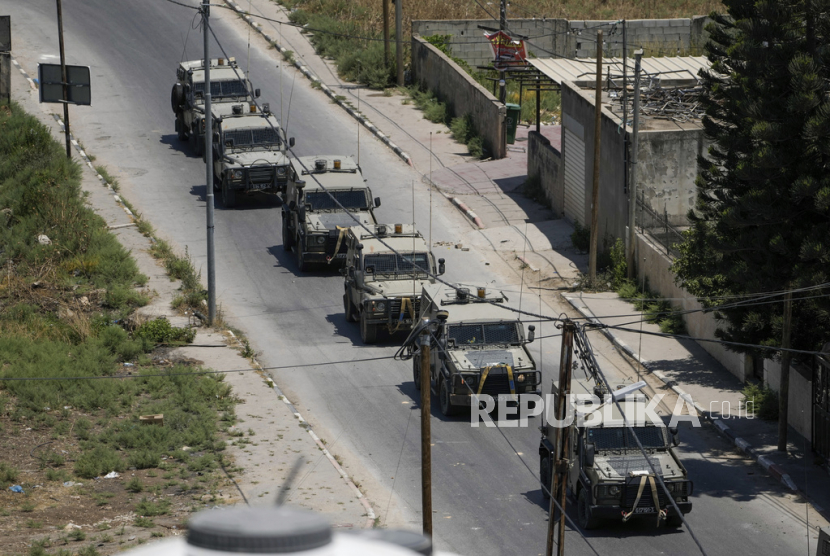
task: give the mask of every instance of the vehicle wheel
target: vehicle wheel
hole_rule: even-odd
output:
[[[214,173],[213,178],[213,186],[214,192],[220,192],[221,190],[221,181]],[[205,157],[203,152],[203,162]]]
[[[355,322],[358,320],[357,315],[357,310],[351,302],[348,295],[347,291],[343,296],[344,307],[345,317],[348,322]]]
[[[282,217],[282,233],[283,247],[285,251],[290,251],[293,246],[293,237],[290,232],[288,225],[288,219],[284,214]]]
[[[683,522],[680,516],[672,515],[667,517],[664,524],[668,527],[676,528],[682,526]]]
[[[301,272],[307,272],[308,265],[304,258],[304,253],[302,247],[298,244],[294,249],[298,270]]]
[[[445,379],[441,379],[439,394],[440,406],[441,411],[444,416],[449,417],[456,415],[458,412],[458,407],[452,404],[450,400],[450,392]]]
[[[183,118],[181,114],[177,114],[176,125],[177,133],[177,137],[179,141],[185,141],[189,138],[186,132]]]
[[[541,459],[540,466],[540,480],[542,487],[542,495],[545,500],[549,500],[552,486],[552,479],[550,457],[546,456]]]
[[[377,325],[368,323],[364,313],[361,313],[360,318],[360,324],[361,338],[364,344],[372,344],[376,343],[377,339]]]
[[[579,492],[577,505],[579,526],[583,529],[588,530],[595,529],[599,523],[598,519],[592,516],[590,508],[590,502],[586,491],[583,487]]]
[[[412,360],[413,362],[413,378],[415,389],[419,391],[421,390],[421,360],[420,356],[413,356]]]
[[[190,140],[192,148],[196,156],[202,156],[204,149],[204,142],[198,138],[198,135],[194,129],[190,134]]]
[[[225,208],[233,208],[236,203],[236,194],[235,189],[231,188],[226,178],[223,178],[222,183],[222,198],[223,204]]]

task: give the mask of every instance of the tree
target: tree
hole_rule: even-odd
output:
[[[711,71],[703,72],[704,133],[712,142],[707,155],[699,158],[698,193],[696,205],[689,215],[691,224],[673,267],[679,283],[710,307],[724,304],[723,296],[756,296],[764,292],[783,292],[762,304],[753,300],[716,313],[726,326],[718,331],[719,338],[743,343],[781,346],[784,291],[793,289],[792,348],[818,350],[830,337],[830,301],[819,296],[830,290],[798,291],[830,281],[830,108],[828,79],[830,64],[828,0],[724,0],[729,17],[713,14],[706,54],[712,65]],[[756,355],[753,350],[731,348]]]

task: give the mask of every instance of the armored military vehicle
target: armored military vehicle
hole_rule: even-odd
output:
[[[179,141],[190,140],[191,147],[197,155],[203,155],[205,125],[204,118],[205,87],[204,78],[204,60],[193,60],[180,63],[177,69],[177,80],[173,87],[171,95],[171,105],[176,116],[175,127]],[[250,82],[242,78],[234,58],[224,59],[211,59],[211,90],[212,114],[216,117],[230,112],[230,107],[222,107],[228,103],[243,103],[247,105],[252,96],[259,97],[259,90],[252,91]]]
[[[480,287],[469,287],[460,285],[455,288],[438,284],[428,284],[423,288],[420,316],[438,325],[431,337],[430,362],[430,382],[432,391],[438,395],[441,413],[447,416],[456,415],[462,408],[471,406],[472,395],[510,396],[509,401],[517,401],[522,394],[537,394],[541,379],[541,372],[536,370],[536,364],[526,346],[534,340],[535,327],[530,324],[527,338],[517,314],[503,305],[507,300],[503,294]],[[420,388],[421,360],[420,351],[413,356],[413,377],[416,388]]]
[[[570,426],[569,452],[566,456],[568,468],[567,487],[576,500],[578,520],[583,529],[597,528],[603,519],[628,521],[633,516],[655,516],[670,526],[679,526],[683,522],[654,476],[654,471],[659,473],[682,514],[690,513],[692,506],[690,499],[693,487],[686,470],[671,446],[677,444],[677,431],[641,418],[641,422],[635,422],[635,415],[643,416],[648,402],[643,393],[630,394],[620,401],[624,411],[647,455],[641,452],[621,413],[603,385],[597,386],[593,379],[574,379],[571,383],[571,393],[583,399],[594,397],[590,407],[575,407],[575,413],[587,413],[585,420],[574,419]],[[541,426],[542,436],[539,447],[541,479],[545,498],[549,497],[553,465],[556,459],[554,451],[556,428],[549,424]],[[558,386],[555,380],[552,387],[553,398],[558,398]],[[612,385],[614,389],[623,388],[622,384]]]
[[[371,190],[366,185],[359,168],[351,157],[330,155],[301,157],[291,160],[291,169],[282,207],[282,229],[283,247],[287,250],[293,249],[299,270],[305,271],[309,263],[337,263],[339,269],[345,261],[347,246],[345,236],[348,228],[357,224],[355,218],[361,223],[373,226],[377,223],[372,209],[380,207],[380,198],[372,198]]]
[[[437,269],[435,259],[422,235],[410,224],[377,224],[369,227],[370,233],[360,226],[350,227],[346,234],[347,249],[345,267],[343,271],[345,278],[344,308],[347,321],[359,321],[362,341],[368,344],[376,342],[378,328],[383,328],[390,332],[409,331],[420,310],[420,295],[424,285],[431,284],[434,280],[430,275],[443,274],[445,269],[444,259],[439,259]]]
[[[223,203],[226,208],[235,207],[237,194],[256,192],[285,193],[291,166],[286,151],[285,138],[276,117],[269,112],[261,113],[249,112],[231,117],[215,119],[213,142],[214,188],[221,191]],[[288,142],[289,147],[295,145],[292,137]],[[251,105],[251,110],[256,110],[256,106]]]

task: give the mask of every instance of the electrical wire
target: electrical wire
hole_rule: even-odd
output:
[[[66,377],[8,377],[0,376],[0,381],[52,381],[75,380],[120,379],[156,377],[165,377],[222,374],[237,372],[255,372],[269,370],[275,370],[292,369],[364,362],[393,359],[393,356],[381,356],[377,357],[314,363],[294,365],[288,365],[241,369],[219,370],[205,370],[188,372],[115,375],[86,376]]]
[[[201,7],[194,6],[182,3],[175,0],[165,0],[165,1],[179,6],[198,11],[201,11]]]

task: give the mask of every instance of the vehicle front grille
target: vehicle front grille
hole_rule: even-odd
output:
[[[402,299],[398,298],[393,298],[388,300],[389,302],[389,313],[390,321],[395,322],[399,320],[401,313]],[[414,299],[414,313],[417,317],[420,313],[420,297]],[[403,320],[412,321],[412,315],[408,308],[403,316]]]
[[[254,185],[270,185],[274,183],[276,173],[274,167],[265,167],[254,167],[249,169],[248,174],[250,183]]]
[[[335,250],[340,231],[335,229],[329,231],[327,239],[325,246],[325,253],[331,256],[336,255]],[[348,251],[347,244],[345,237],[341,242],[340,247],[336,254],[344,254]]]
[[[491,370],[491,372],[484,382],[484,384],[480,394],[484,394],[493,396],[501,394],[511,394],[508,376],[505,374],[493,374]],[[477,388],[473,389],[477,391]]]
[[[623,497],[623,507],[630,509],[633,505],[637,495],[641,478],[637,476],[626,478],[626,482]],[[654,508],[653,496],[651,491],[651,487],[647,482],[637,507]],[[668,496],[665,491],[655,479],[655,483],[658,493],[658,497],[660,508],[664,508],[670,504]],[[682,490],[674,495],[682,497],[688,497],[688,491],[689,483],[685,481],[679,483]],[[673,483],[666,482],[666,485],[669,489]]]

